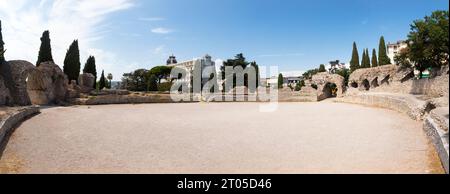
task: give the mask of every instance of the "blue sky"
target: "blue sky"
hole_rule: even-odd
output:
[[[20,57],[34,62],[36,60],[40,33],[46,29],[50,29],[54,49],[57,53],[57,61],[62,67],[62,61],[65,50],[73,39],[79,38],[83,64],[89,54],[96,55],[99,68],[114,74],[115,80],[119,80],[122,73],[138,68],[150,68],[157,65],[162,65],[170,54],[176,55],[179,61],[188,60],[208,53],[216,59],[228,59],[241,52],[250,60],[255,60],[261,65],[278,65],[281,71],[300,71],[317,67],[319,64],[338,59],[344,62],[350,61],[352,42],[356,41],[360,50],[364,48],[378,48],[379,37],[383,34],[388,42],[405,39],[412,21],[421,18],[435,10],[448,10],[448,0],[228,0],[106,0],[82,1],[67,0],[61,1],[44,0],[40,1],[28,0],[1,0],[7,3],[0,6],[0,18],[4,23],[4,30],[9,27],[15,30],[6,30],[4,37],[10,57]],[[26,55],[17,45],[32,47]],[[37,7],[43,8],[35,13],[29,13]],[[14,13],[6,9],[17,8]],[[35,38],[28,41],[24,36]],[[73,9],[68,12],[63,9]],[[33,17],[39,17],[37,22]]]

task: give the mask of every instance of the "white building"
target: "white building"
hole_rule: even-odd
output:
[[[283,76],[283,86],[286,87],[290,86],[294,87],[303,80],[303,71],[290,71],[286,72],[281,72],[281,73]],[[269,78],[265,79],[265,83],[262,84],[264,84],[268,87],[273,86],[278,86],[278,74],[277,76],[273,76]]]
[[[210,69],[214,71],[216,70],[215,63],[216,62],[212,61],[212,57],[208,55],[205,55],[204,57],[191,60],[178,63],[175,56],[171,55],[167,61],[167,66],[172,67],[179,67],[183,69],[186,69],[188,75],[186,75],[185,80],[186,81],[190,80],[194,73],[196,65],[199,65],[201,68],[202,80],[202,84],[204,84],[209,81],[210,77],[211,74],[207,75],[203,75],[204,70],[208,67],[213,67]],[[170,78],[172,79],[176,79],[178,78],[172,77]]]
[[[388,56],[393,64],[395,64],[395,55],[396,57],[399,53],[400,55],[401,50],[406,48],[408,47],[408,43],[407,45],[406,41],[399,41],[395,43],[389,43],[387,46],[387,52]]]
[[[342,63],[338,60],[334,60],[336,61],[330,61],[328,66],[326,66],[326,70],[327,68],[329,72],[333,74],[334,73],[339,70],[346,69],[348,68],[348,65],[344,63]]]

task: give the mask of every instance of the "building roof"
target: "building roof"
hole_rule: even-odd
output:
[[[167,61],[167,65],[177,64],[178,63],[175,56],[173,55],[169,56],[169,59]]]

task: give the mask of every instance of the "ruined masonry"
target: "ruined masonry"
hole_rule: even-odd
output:
[[[65,102],[69,99],[78,96],[75,94],[84,93],[88,93],[93,90],[93,86],[96,78],[90,74],[81,74],[78,82],[82,84],[79,86],[74,82],[69,83],[67,77],[60,68],[59,66],[52,62],[43,62],[37,67],[29,62],[20,60],[13,60],[15,61],[2,62],[0,66],[0,106],[5,105],[12,106],[16,105],[20,106],[35,105],[61,104]]]

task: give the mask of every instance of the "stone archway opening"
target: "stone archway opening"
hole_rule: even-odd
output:
[[[387,75],[382,81],[381,79],[380,85],[385,85],[383,84],[389,85],[390,81],[389,83],[390,77],[390,75]]]
[[[338,88],[336,84],[334,83],[328,83],[324,86],[323,91],[323,93],[325,98],[333,98],[337,97],[338,92]]]
[[[399,81],[402,83],[403,83],[410,80],[414,78],[415,74],[414,76],[414,72],[411,72],[409,73]]]
[[[370,83],[366,78],[364,81],[363,79],[362,85],[361,85],[363,90],[368,91],[370,90]]]
[[[375,88],[379,86],[378,81],[378,77],[377,77],[373,80],[372,80],[371,84],[370,84],[372,88]]]
[[[353,82],[349,85],[353,88],[358,88],[358,83],[357,82]]]

